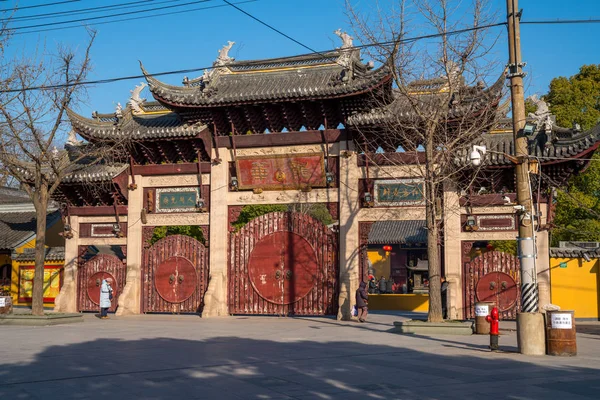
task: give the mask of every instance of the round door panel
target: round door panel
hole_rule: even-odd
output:
[[[495,302],[500,312],[508,310],[516,304],[518,295],[518,289],[515,280],[508,274],[501,272],[492,272],[481,277],[476,286],[476,293],[478,301],[491,301]]]
[[[160,263],[155,272],[155,286],[158,293],[165,301],[172,303],[180,303],[186,300],[193,294],[196,289],[197,278],[196,275],[196,270],[193,264],[186,258],[178,256],[173,256]]]
[[[316,283],[318,264],[315,251],[307,240],[295,233],[285,231],[283,232],[276,232],[265,237],[254,247],[248,265],[250,281],[257,292],[268,301],[279,304],[291,304],[305,297],[312,289]]]
[[[505,273],[499,272],[498,275],[498,307],[500,312],[505,311],[511,309],[516,303],[518,299],[518,289],[517,284],[513,278],[509,275]]]
[[[88,297],[94,304],[99,305],[100,299],[100,293],[101,283],[104,278],[108,280],[113,290],[113,297],[115,297],[118,292],[118,284],[116,280],[113,275],[109,273],[104,271],[100,271],[95,273],[88,278],[87,287],[87,293]]]

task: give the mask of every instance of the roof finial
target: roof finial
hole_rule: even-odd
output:
[[[141,82],[139,86],[135,86],[135,88],[134,89],[130,91],[131,95],[129,103],[131,107],[135,113],[143,113],[143,110],[141,108],[141,104],[145,102],[146,100],[145,98],[141,98],[140,94],[141,94],[142,90],[147,86],[145,82]]]
[[[118,118],[122,118],[123,116],[122,110],[122,106],[119,101],[116,106],[115,112],[115,116]]]
[[[229,51],[235,43],[236,42],[228,41],[228,44],[223,46],[223,47],[219,50],[217,59],[214,64],[216,66],[221,66],[226,64],[235,60],[234,58],[229,56],[228,53]]]
[[[342,44],[341,49],[353,48],[353,40],[354,38],[349,35],[345,32],[342,32],[340,28],[333,32],[342,39]]]
[[[78,146],[82,144],[82,141],[78,140],[76,134],[77,133],[73,130],[71,130],[68,134],[68,138],[66,142],[65,141],[65,145],[76,146]]]

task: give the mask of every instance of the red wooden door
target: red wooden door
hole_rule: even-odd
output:
[[[143,312],[194,313],[201,312],[203,304],[203,297],[207,287],[208,275],[208,250],[198,241],[190,237],[182,235],[172,235],[161,239],[144,252],[144,267],[142,305]]]
[[[292,314],[313,315],[336,314],[337,307],[337,235],[318,221],[304,214],[279,212],[264,215],[252,221],[238,232],[231,235],[229,265],[229,309],[231,314],[270,314],[285,315]]]
[[[520,308],[520,265],[517,257],[507,253],[493,251],[484,253],[470,261],[465,262],[464,266],[465,292],[465,318],[475,318],[474,304],[478,301],[493,301],[498,307],[501,319],[516,319],[516,315]]]
[[[126,282],[126,267],[121,259],[114,255],[110,254],[98,254],[84,263],[79,269],[78,278],[78,302],[80,311],[99,311],[100,287],[103,279],[107,279],[113,289],[113,298],[109,311],[115,311],[118,305],[118,298]]]

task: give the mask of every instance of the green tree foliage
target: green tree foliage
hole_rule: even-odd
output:
[[[557,246],[559,241],[600,241],[600,156],[594,155],[589,167],[585,172],[577,176],[572,177],[566,189],[559,188],[557,193],[556,216],[554,221],[555,227],[552,231],[552,245]],[[558,126],[571,127],[576,122],[586,131],[600,122],[600,65],[583,65],[578,73],[568,78],[560,77],[553,79],[550,84],[550,92],[543,98],[550,103],[550,111],[556,116]]]
[[[325,204],[319,203],[314,203],[312,204],[301,204],[279,205],[247,205],[243,207],[237,220],[232,224],[236,231],[240,229],[252,220],[262,215],[274,212],[281,212],[290,211],[304,213],[309,215],[326,225],[333,223],[334,221]]]
[[[583,129],[589,129],[598,123],[600,119],[600,64],[598,65],[585,65],[581,67],[579,72],[570,78],[560,77],[553,79],[550,84],[550,91],[544,98],[550,105],[550,110],[556,117],[558,126],[570,127],[575,123],[579,123]]]
[[[572,178],[566,190],[558,190],[555,223],[556,227],[552,232],[552,245],[557,245],[559,241],[600,241],[600,154],[596,153],[593,157],[589,167],[585,172]]]
[[[509,254],[517,256],[517,242],[514,240],[494,240],[489,242],[493,247],[493,251],[503,252]]]
[[[288,207],[285,205],[245,205],[242,209],[238,218],[232,225],[238,230],[240,229],[252,220],[262,215],[267,214],[273,212],[283,212],[288,210]]]
[[[202,229],[198,226],[162,226],[158,227],[155,227],[153,231],[153,235],[150,241],[151,246],[152,245],[165,237],[172,235],[182,235],[189,236],[197,240],[204,245],[206,242]]]

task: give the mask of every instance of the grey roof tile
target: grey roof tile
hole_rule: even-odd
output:
[[[64,247],[53,247],[51,248],[46,248],[46,252],[45,259],[47,261],[61,261],[65,259],[65,251]],[[18,261],[35,261],[35,248],[28,248],[23,250],[23,253],[19,253],[14,258]]]
[[[422,244],[427,243],[426,220],[393,220],[391,221],[378,221],[373,224],[369,233],[368,240],[368,244]]]
[[[35,211],[27,211],[25,212],[6,212],[0,213],[0,249],[5,249],[12,250],[22,242],[35,234],[36,228],[36,215]],[[53,212],[48,215],[47,220],[47,225],[52,225],[60,216],[60,212]]]

